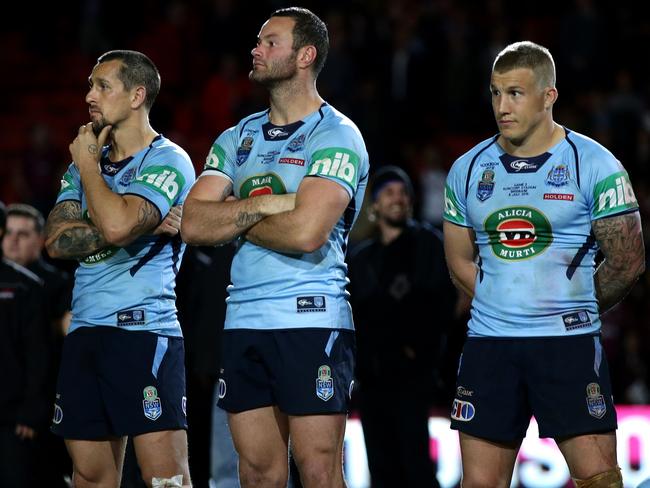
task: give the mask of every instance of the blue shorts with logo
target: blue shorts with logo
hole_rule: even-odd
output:
[[[566,337],[524,338],[468,338],[461,356],[451,417],[451,427],[467,434],[497,442],[510,442],[524,438],[531,416],[534,415],[538,423],[540,437],[563,438],[584,434],[608,432],[618,428],[606,358],[598,335],[579,335]]]
[[[266,330],[236,329],[224,331],[222,365],[219,383],[219,406],[228,412],[235,413],[275,405],[284,413],[290,415],[307,415],[347,413],[352,387],[355,362],[355,335],[351,330],[311,328]]]
[[[58,380],[52,428],[53,432],[67,439],[91,440],[168,430],[187,429],[185,386],[184,347],[182,338],[162,336],[150,332],[128,331],[112,327],[79,327],[65,338]]]

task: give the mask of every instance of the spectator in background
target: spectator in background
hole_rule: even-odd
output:
[[[46,428],[51,417],[51,401],[48,397],[47,383],[49,375],[49,349],[43,328],[45,307],[42,281],[30,271],[4,258],[0,250],[0,333],[2,337],[0,344],[0,370],[4,376],[0,393],[0,486],[28,488],[41,486],[36,477],[38,452],[40,448],[40,436]],[[6,218],[6,207],[0,201],[0,240],[4,237]]]
[[[49,405],[54,402],[56,379],[64,337],[67,332],[70,321],[72,282],[68,274],[49,263],[42,256],[44,245],[44,218],[38,209],[26,204],[12,204],[7,207],[6,233],[2,243],[2,249],[5,257],[27,268],[43,281],[45,300],[45,319],[42,334],[50,352],[49,378],[45,387]],[[44,447],[39,464],[48,468],[38,470],[39,482],[44,486],[62,486],[64,476],[71,475],[71,463],[62,440],[47,430],[41,435]]]
[[[429,451],[428,417],[438,389],[439,367],[446,332],[453,320],[456,295],[445,264],[441,232],[427,225],[412,220],[413,190],[410,177],[397,166],[386,166],[377,171],[371,180],[371,212],[377,231],[377,236],[361,243],[352,252],[349,258],[350,295],[357,336],[358,355],[356,377],[358,381],[356,393],[364,434],[373,488],[404,486],[430,488],[438,485]]]

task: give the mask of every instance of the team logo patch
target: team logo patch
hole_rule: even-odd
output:
[[[304,147],[305,136],[306,135],[302,134],[298,136],[291,140],[287,146],[287,150],[291,151],[292,152],[297,152],[303,149]]]
[[[460,396],[466,396],[470,397],[473,396],[474,391],[472,390],[470,390],[462,386],[458,386],[456,392],[457,395]]]
[[[221,378],[220,377],[218,384],[218,397],[219,399],[223,399],[226,395],[227,390],[227,386],[225,380]]]
[[[333,397],[334,393],[334,387],[333,380],[331,376],[331,371],[330,367],[326,365],[323,365],[318,368],[318,376],[316,380],[316,394],[322,401],[327,401]]]
[[[119,185],[124,186],[128,186],[135,176],[136,172],[136,168],[129,168],[121,177],[118,183]]]
[[[484,201],[491,197],[493,193],[494,185],[495,185],[494,180],[495,172],[490,169],[485,169],[482,175],[481,180],[478,184],[477,189],[477,197],[480,201]]]
[[[141,325],[145,325],[145,309],[133,309],[131,310],[125,310],[117,312],[117,326],[126,326]]]
[[[301,313],[306,312],[326,312],[326,302],[324,296],[302,296],[297,298],[297,312]]]
[[[274,173],[269,173],[267,174],[254,176],[249,178],[243,182],[239,190],[240,198],[246,198],[268,194],[285,194],[286,190],[285,186],[280,177]]]
[[[591,321],[587,311],[583,310],[566,314],[565,313],[562,317],[566,330],[569,331],[574,330],[591,326]]]
[[[589,414],[597,419],[601,419],[605,414],[607,409],[604,397],[600,391],[600,387],[598,383],[589,383],[586,388],[587,396],[586,398],[588,409]]]
[[[520,206],[501,209],[488,216],[484,223],[484,227],[488,235],[490,245],[495,255],[501,259],[513,261],[531,258],[545,251],[553,241],[552,227],[546,216],[538,210],[531,207]]]
[[[144,398],[143,403],[143,409],[145,417],[151,420],[157,420],[161,416],[162,412],[162,408],[161,401],[158,397],[157,389],[153,386],[146,386],[143,391]]]
[[[569,169],[566,165],[562,164],[556,166],[552,166],[547,175],[546,184],[552,186],[556,187],[560,187],[568,185],[570,177]]]
[[[57,425],[61,423],[63,419],[63,411],[61,407],[57,404],[55,402],[54,407],[54,412],[52,422]]]
[[[455,399],[454,400],[451,412],[451,418],[455,420],[460,421],[466,422],[470,421],[474,418],[475,414],[475,408],[471,402]]]
[[[238,166],[241,166],[247,159],[252,149],[254,139],[248,136],[243,138],[240,145],[237,150],[236,157],[236,162]]]

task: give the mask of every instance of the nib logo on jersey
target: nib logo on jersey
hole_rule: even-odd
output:
[[[245,198],[269,194],[285,194],[286,190],[285,186],[279,176],[274,173],[268,173],[270,174],[258,175],[249,178],[242,183],[239,192],[240,198]]]
[[[485,221],[484,226],[489,238],[489,242],[495,255],[501,259],[513,261],[530,258],[542,253],[553,241],[552,227],[547,218],[538,209],[523,207],[512,207],[501,209],[491,214]]]
[[[627,172],[622,171],[612,175],[596,184],[594,191],[594,198],[596,205],[593,218],[596,218],[615,214],[638,207],[638,203],[629,180]]]

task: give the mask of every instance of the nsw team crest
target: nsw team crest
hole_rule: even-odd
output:
[[[151,420],[157,420],[161,416],[162,412],[161,400],[158,398],[157,389],[152,386],[147,386],[143,391],[144,398],[143,403],[143,407],[144,415]]]
[[[595,383],[589,383],[586,388],[587,394],[586,401],[587,399],[588,410],[590,415],[598,419],[602,419],[606,412],[606,405],[604,397],[600,392],[600,388],[599,384]]]
[[[326,365],[323,365],[318,368],[318,376],[316,382],[316,394],[322,401],[327,401],[333,397],[334,393],[334,387],[333,380],[331,376],[331,371],[330,367]]]
[[[490,169],[485,169],[482,175],[481,180],[478,184],[477,191],[477,197],[480,201],[484,201],[491,197],[493,193],[494,187],[494,180],[495,172]]]

